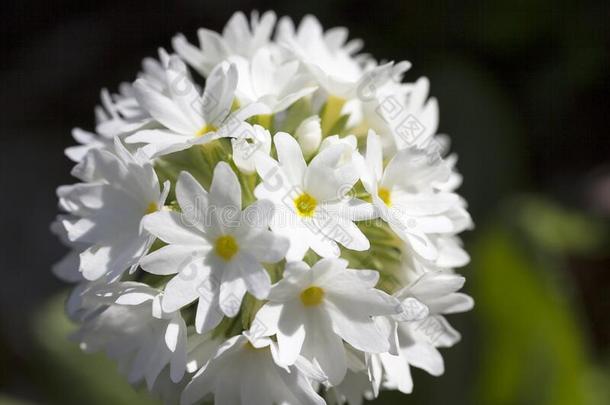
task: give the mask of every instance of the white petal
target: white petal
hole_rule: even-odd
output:
[[[154,117],[158,121],[166,127],[179,134],[194,134],[199,129],[192,126],[181,111],[170,99],[158,92],[142,79],[138,79],[134,84],[135,95],[140,105]]]
[[[349,152],[347,144],[335,144],[324,149],[317,155],[313,159],[310,163],[305,174],[305,189],[320,202],[340,199],[348,193],[356,182],[359,176],[357,169],[353,164],[340,162],[344,153]]]
[[[209,200],[210,205],[216,213],[221,223],[225,228],[229,228],[234,221],[237,221],[239,213],[241,213],[241,188],[236,175],[231,168],[226,162],[219,162],[215,168],[212,183],[210,187]]]
[[[201,251],[197,248],[193,246],[183,245],[167,245],[156,251],[149,254],[141,260],[140,265],[147,272],[158,275],[169,275],[177,273],[201,256]]]
[[[222,282],[220,288],[219,304],[223,313],[229,317],[235,317],[239,311],[243,297],[247,290],[244,280],[240,277],[239,273],[225,271],[222,276]]]
[[[237,83],[237,71],[235,65],[226,63],[221,63],[211,72],[206,81],[206,85],[203,97],[203,109],[205,121],[216,125],[217,126],[229,115]]]
[[[330,302],[326,303],[332,323],[335,332],[356,349],[368,352],[377,353],[387,352],[389,349],[389,340],[379,330],[372,319],[362,314],[361,309],[355,317],[355,308],[352,313],[346,313],[345,306],[338,307]]]
[[[271,287],[271,281],[269,275],[256,258],[251,255],[244,252],[239,254],[238,256],[232,260],[232,265],[236,266],[249,292],[256,298],[260,300],[266,299],[269,294]]]
[[[142,220],[142,224],[145,229],[165,242],[170,244],[193,245],[200,247],[204,244],[206,244],[205,240],[200,232],[190,224],[186,217],[182,216],[179,212],[159,211],[146,216]]]
[[[305,326],[303,323],[302,305],[295,300],[284,305],[281,316],[279,320],[277,334],[277,339],[279,347],[279,358],[283,365],[290,365],[294,364],[301,351],[305,336]]]
[[[415,343],[402,349],[403,354],[408,360],[409,364],[424,370],[434,376],[441,376],[444,372],[444,363],[441,355],[436,348],[429,344],[423,343]]]
[[[191,80],[186,66],[178,56],[172,55],[169,60],[169,66],[166,72],[168,85],[167,89],[172,100],[184,115],[185,120],[187,120],[193,128],[201,128],[205,123],[203,116],[203,112],[198,102],[200,98],[200,94],[196,86]]]
[[[279,162],[283,170],[291,184],[301,186],[303,183],[307,166],[303,157],[299,144],[293,137],[286,133],[281,132],[274,135],[274,143],[276,147]]]
[[[248,253],[254,256],[253,258],[258,262],[269,263],[276,263],[284,258],[289,248],[290,243],[288,239],[280,236],[269,231],[263,231],[259,232],[254,232],[250,233],[243,243]]]
[[[195,322],[196,331],[201,334],[207,333],[216,327],[220,323],[224,316],[220,308],[218,301],[219,291],[211,292],[207,294],[202,294],[200,288],[200,297],[198,303]]]
[[[249,332],[253,337],[271,336],[277,333],[278,325],[283,306],[280,304],[270,303],[268,302],[259,309],[254,320]]]
[[[188,172],[182,171],[179,176],[176,186],[176,196],[182,212],[182,218],[194,225],[198,225],[201,230],[203,230],[203,224],[207,223],[209,211],[209,207],[208,194],[198,181]]]
[[[468,295],[460,293],[455,293],[437,298],[427,304],[430,308],[431,312],[439,314],[448,314],[464,312],[472,309],[474,305],[474,300]]]
[[[185,135],[178,135],[171,131],[159,129],[153,129],[151,130],[141,130],[134,133],[130,135],[125,138],[125,142],[129,144],[140,143],[163,144],[163,143],[172,144],[177,144],[185,142]]]
[[[367,140],[366,159],[366,163],[372,171],[373,177],[374,178],[368,179],[371,184],[377,183],[381,178],[383,170],[383,156],[381,144],[378,136],[373,130],[369,130]]]
[[[306,326],[306,337],[303,349],[303,355],[308,358],[312,358],[316,360],[324,373],[328,376],[329,382],[333,385],[339,384],[343,379],[347,371],[347,365],[344,346],[340,337],[336,335],[332,328],[330,321],[325,313],[316,311],[311,311]]]
[[[246,208],[242,213],[242,217],[240,222],[248,227],[262,230],[266,230],[268,229],[275,212],[275,206],[270,200],[258,200],[246,207]]]
[[[465,282],[465,278],[458,275],[439,271],[425,273],[416,280],[413,284],[408,287],[408,293],[425,303],[433,299],[435,299],[457,291],[462,288]]]
[[[177,383],[181,381],[186,371],[187,355],[186,351],[187,341],[187,328],[185,323],[181,316],[178,316],[171,322],[178,325],[178,334],[175,339],[175,349],[172,356],[170,364],[170,378],[172,382]]]
[[[169,281],[166,286],[164,295],[162,299],[162,307],[165,312],[173,312],[189,304],[201,296],[201,286],[208,281],[211,276],[211,272],[209,268],[203,266],[201,262],[194,262]]]
[[[396,356],[387,353],[383,353],[379,355],[385,370],[386,386],[391,389],[396,389],[405,394],[410,394],[413,390],[413,381],[411,376],[409,364],[406,358],[402,355]]]

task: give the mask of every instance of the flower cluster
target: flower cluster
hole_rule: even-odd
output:
[[[457,235],[472,226],[465,202],[455,191],[461,181],[445,136],[437,134],[438,113],[436,101],[428,96],[428,81],[402,82],[410,63],[380,63],[360,52],[362,42],[349,39],[345,27],[324,31],[315,17],[307,16],[297,25],[268,11],[262,15],[235,13],[221,34],[200,28],[197,47],[180,34],[173,39],[173,54],[160,48],[158,58],[145,59],[135,82],[122,84],[116,94],[103,90],[94,133],[75,128],[73,135],[79,145],[66,149],[67,156],[76,163],[72,173],[80,182],[57,189],[61,213],[51,228],[72,250],[54,269],[59,278],[77,284],[67,302],[67,314],[81,326],[74,336],[84,351],[106,351],[134,385],[144,384],[168,403],[191,404],[211,400],[219,404],[359,404],[386,388],[412,392],[411,365],[436,376],[443,373],[443,360],[437,348],[453,346],[461,337],[443,316],[471,309],[473,300],[459,291],[465,280],[453,270],[470,261]]]

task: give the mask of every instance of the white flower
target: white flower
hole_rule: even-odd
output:
[[[273,231],[290,239],[290,248],[287,254],[287,260],[301,260],[309,247],[322,257],[336,257],[339,253],[337,242],[349,249],[361,251],[369,248],[369,241],[354,223],[350,217],[360,204],[357,200],[345,196],[357,180],[356,167],[350,162],[341,163],[341,159],[345,151],[346,145],[334,145],[325,149],[315,156],[308,166],[305,161],[298,143],[293,137],[285,133],[277,133],[274,138],[279,162],[262,154],[257,155],[256,165],[257,171],[263,182],[255,190],[256,197],[260,199],[269,199],[274,203],[276,208],[271,225]]]
[[[411,150],[399,151],[383,169],[383,153],[378,136],[371,130],[368,135],[365,159],[365,170],[361,178],[364,186],[371,196],[376,213],[404,240],[423,258],[434,261],[438,255],[438,250],[428,235],[457,232],[457,225],[452,221],[451,214],[452,210],[460,206],[461,201],[457,194],[434,190],[429,184],[437,180],[445,178],[449,175],[449,170],[442,161],[433,162],[426,156],[419,156]]]
[[[65,149],[66,156],[71,160],[77,163],[81,161],[90,150],[99,149],[113,151],[114,137],[120,137],[147,124],[151,117],[144,113],[133,96],[132,84],[122,83],[120,94],[111,95],[109,91],[104,88],[101,92],[101,104],[95,108],[96,121],[95,132],[90,132],[77,127],[72,130],[72,137],[79,144]],[[151,76],[147,71],[152,61],[144,65],[146,70],[141,74],[147,77]]]
[[[348,30],[342,27],[336,27],[324,32],[322,26],[314,16],[305,15],[296,31],[292,21],[287,17],[283,17],[278,24],[278,42],[291,52],[304,64],[320,86],[330,95],[345,100],[357,97],[359,92],[366,87],[372,88],[379,87],[388,81],[398,71],[403,72],[411,66],[407,63],[398,64],[396,68],[392,62],[379,66],[369,62],[365,56],[355,54],[362,48],[362,40],[356,39],[347,42]]]
[[[184,391],[181,400],[181,405],[190,405],[213,396],[215,404],[248,405],[285,404],[298,405],[325,405],[324,400],[317,394],[303,370],[297,365],[289,367],[281,365],[277,358],[277,344],[268,338],[254,337],[247,335],[239,335],[228,340],[220,347],[212,360],[195,375]]]
[[[127,269],[135,270],[142,256],[146,254],[155,238],[141,228],[141,218],[163,206],[170,186],[166,184],[161,192],[159,182],[151,164],[133,156],[116,140],[114,154],[104,150],[92,150],[75,169],[75,173],[80,173],[88,182],[58,188],[57,193],[60,200],[60,205],[71,215],[61,220],[70,241],[86,247],[80,255],[80,270],[86,279],[94,280],[104,276],[111,278],[119,276]]]
[[[324,33],[319,21],[313,16],[305,15],[296,31],[291,19],[283,16],[278,25],[278,42],[284,45],[289,49],[304,63],[324,88],[332,94],[342,96],[351,91],[362,76],[362,67],[353,56],[362,46],[362,41],[358,39],[345,43],[348,33],[345,28],[335,28]]]
[[[127,125],[118,129],[121,132],[131,132],[132,130],[141,128],[150,123],[153,119],[147,111],[143,109],[137,99],[132,82],[123,82],[119,87],[119,93],[112,96],[113,102],[113,108]],[[159,60],[149,57],[145,58],[142,63],[142,70],[138,73],[137,78],[144,80],[152,87],[165,94],[169,94],[169,86],[165,72],[170,60],[170,56],[162,47],[158,50]]]
[[[465,279],[460,276],[444,272],[429,272],[424,274],[416,281],[395,295],[405,306],[405,301],[414,299],[421,304],[412,307],[418,312],[423,312],[427,315],[422,319],[412,322],[398,322],[397,337],[399,346],[397,355],[386,353],[374,355],[373,368],[383,368],[383,387],[390,389],[397,389],[405,393],[409,393],[414,389],[409,366],[420,368],[435,376],[443,375],[444,365],[443,359],[436,347],[449,347],[460,341],[460,335],[447,321],[442,314],[449,314],[467,311],[473,307],[473,299],[465,294],[456,292],[463,286]]]
[[[413,147],[424,149],[434,142],[439,119],[438,106],[435,98],[428,99],[429,82],[427,78],[422,77],[414,83],[409,85],[403,85],[399,93],[393,89],[380,88],[367,99],[362,105],[364,119],[370,127],[380,135],[386,153]],[[395,83],[391,81],[387,83]]]
[[[317,87],[310,84],[308,76],[299,71],[300,63],[296,60],[283,61],[281,57],[268,48],[260,48],[253,56],[251,61],[238,57],[233,57],[228,60],[236,65],[239,78],[236,93],[241,106],[253,103],[258,103],[265,106],[265,114],[274,114],[284,110],[299,99],[314,92]]]
[[[112,149],[113,142],[113,138],[83,130],[80,128],[74,128],[72,131],[72,135],[74,139],[80,145],[73,146],[66,148],[65,153],[68,158],[77,163],[83,160],[83,159],[90,150],[98,149],[105,150]]]
[[[135,91],[139,104],[164,128],[156,129],[143,129],[127,137],[125,142],[147,144],[142,148],[148,156],[153,157],[167,154],[186,149],[194,145],[206,143],[219,138],[233,136],[233,132],[238,132],[243,120],[257,113],[259,106],[253,105],[231,113],[237,79],[237,73],[234,65],[224,64],[218,65],[208,78],[203,96],[189,77],[186,65],[176,57],[170,57],[166,71],[166,77],[169,94],[165,94],[147,80],[139,78],[134,85]]]
[[[224,314],[232,318],[237,314],[244,294],[248,291],[258,299],[265,299],[270,289],[270,278],[262,263],[274,263],[283,259],[288,247],[288,241],[266,229],[274,207],[266,201],[258,201],[241,211],[241,189],[236,175],[226,163],[222,162],[216,166],[209,194],[189,173],[181,172],[176,188],[176,194],[182,213],[163,211],[147,217],[143,227],[169,245],[150,254],[142,260],[141,267],[152,274],[163,275],[177,274],[166,285],[162,303],[164,311],[173,312],[199,299],[195,324],[198,331],[202,333],[216,326]]]
[[[89,352],[105,350],[108,356],[118,361],[120,369],[126,374],[130,383],[134,384],[145,379],[150,390],[160,373],[169,366],[171,379],[174,383],[181,381],[186,369],[186,351],[187,337],[186,325],[179,312],[167,313],[161,310],[159,302],[158,291],[145,284],[130,282],[123,282],[101,287],[87,292],[87,299],[105,304],[105,309],[86,319],[73,338],[79,342],[82,349]]]
[[[200,50],[189,43],[183,35],[177,35],[173,40],[174,49],[191,66],[205,77],[218,65],[232,56],[240,56],[248,60],[252,58],[257,50],[267,46],[276,21],[276,14],[268,10],[259,18],[258,12],[252,12],[250,22],[242,12],[236,12],[225,26],[222,35],[210,30],[202,28],[198,30]]]
[[[343,346],[343,340],[358,350],[376,353],[389,351],[388,337],[377,327],[372,317],[400,313],[401,309],[397,300],[374,287],[379,279],[376,271],[347,269],[347,261],[340,259],[322,259],[310,269],[304,262],[294,262],[287,265],[282,280],[272,288],[268,301],[258,313],[255,322],[269,336],[276,334],[279,348],[279,358],[283,364],[292,364],[300,354],[315,362],[327,376],[331,384],[335,385],[341,382],[347,370],[345,350]]]

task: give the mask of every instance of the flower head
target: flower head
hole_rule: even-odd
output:
[[[65,305],[68,316],[80,326],[74,337],[84,351],[104,351],[117,362],[131,384],[142,385],[168,403],[192,404],[211,400],[220,404],[358,404],[376,397],[383,388],[412,392],[411,365],[441,376],[445,366],[438,348],[453,346],[461,337],[444,316],[471,309],[473,301],[459,291],[465,280],[454,271],[470,261],[458,234],[473,227],[465,202],[456,191],[462,182],[446,136],[437,134],[438,114],[436,99],[428,98],[429,84],[424,77],[410,83],[403,81],[409,62],[381,63],[361,52],[362,40],[349,40],[347,28],[323,29],[316,17],[306,16],[297,27],[285,16],[277,23],[273,11],[249,16],[236,12],[221,33],[199,29],[199,48],[189,44],[181,34],[173,38],[174,55],[160,48],[157,59],[146,58],[134,83],[122,83],[116,93],[103,89],[93,132],[75,129],[72,134],[79,145],[68,148],[65,154],[76,163],[72,173],[80,182],[57,189],[61,211],[50,228],[71,251],[52,269],[60,279],[76,284]]]

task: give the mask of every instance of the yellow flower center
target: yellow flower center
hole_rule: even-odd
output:
[[[145,211],[145,214],[150,214],[159,210],[158,206],[155,202],[151,202],[147,207]]]
[[[296,198],[294,200],[295,207],[299,215],[303,217],[310,217],[314,214],[317,204],[316,199],[307,193],[303,193]]]
[[[238,252],[239,248],[237,243],[234,238],[230,235],[224,235],[219,237],[216,241],[215,246],[215,250],[218,255],[226,261],[228,261]]]
[[[378,195],[381,200],[388,206],[392,205],[391,204],[391,192],[388,188],[381,187],[378,191]]]
[[[205,124],[204,126],[195,133],[195,136],[199,137],[203,136],[208,133],[211,132],[217,131],[219,129],[214,126],[210,124]]]
[[[323,289],[319,287],[315,286],[311,286],[301,292],[300,296],[302,303],[306,306],[316,306],[320,304],[323,300],[325,293]]]

